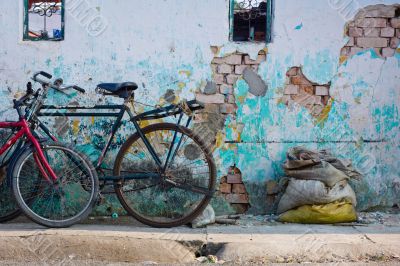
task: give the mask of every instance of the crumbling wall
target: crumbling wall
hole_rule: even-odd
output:
[[[236,213],[240,214],[244,213],[248,210],[250,206],[249,197],[246,187],[242,179],[242,173],[237,167],[233,166],[228,169],[228,175],[221,177],[219,187],[219,192],[216,196],[222,196],[230,205]]]
[[[366,209],[373,206],[390,206],[399,202],[400,151],[399,114],[399,55],[398,0],[380,0],[352,1],[348,6],[346,1],[288,0],[276,0],[272,43],[237,43],[229,41],[229,6],[225,0],[141,1],[132,6],[128,0],[122,0],[117,4],[112,1],[89,1],[93,11],[109,24],[104,31],[94,37],[71,11],[66,12],[66,37],[62,42],[20,42],[21,17],[14,14],[21,13],[21,1],[2,1],[0,5],[4,15],[0,14],[2,43],[0,47],[0,100],[2,117],[8,117],[3,111],[11,107],[12,99],[22,94],[29,76],[35,71],[44,70],[64,79],[67,84],[78,84],[88,90],[87,94],[65,99],[65,95],[54,93],[49,96],[48,103],[68,103],[75,101],[83,105],[92,105],[96,103],[122,103],[121,99],[109,97],[105,99],[95,94],[96,83],[105,82],[134,81],[139,84],[135,99],[145,104],[134,106],[139,113],[153,106],[176,103],[183,99],[197,99],[206,103],[206,109],[196,116],[194,128],[213,148],[219,179],[227,175],[231,166],[235,165],[240,171],[251,207],[247,212],[266,213],[277,191],[266,191],[271,183],[283,176],[281,166],[288,148],[299,145],[317,149],[325,148],[352,160],[357,168],[363,169],[364,180],[353,185],[359,198],[359,209]],[[65,134],[65,141],[74,141],[87,153],[97,154],[107,136],[104,132],[110,125],[109,121],[101,122],[96,119],[83,120],[73,119],[68,126],[60,128],[60,134]],[[127,122],[119,134],[107,159],[107,167],[111,169],[116,149],[135,129]],[[112,211],[121,208],[115,199]],[[100,207],[98,212],[109,213]]]
[[[342,61],[346,61],[347,57],[352,56],[364,50],[373,48],[377,54],[382,57],[385,58],[394,56],[399,45],[400,41],[400,5],[395,5],[389,6],[381,4],[367,7],[362,9],[358,12],[353,20],[347,23],[345,31],[345,35],[349,38],[347,43],[341,50]]]
[[[287,78],[287,83],[284,89],[284,95],[282,101],[284,104],[289,105],[296,103],[308,109],[313,117],[319,117],[322,113],[324,109],[328,104],[330,99],[329,91],[330,87],[330,84],[319,84],[311,81],[305,77],[302,71],[301,67],[293,67],[288,70],[286,74]]]
[[[216,56],[212,59],[211,65],[212,73],[212,80],[208,81],[204,89],[196,94],[196,99],[201,102],[208,104],[206,110],[214,109],[218,107],[221,114],[226,115],[234,115],[237,107],[235,102],[234,87],[238,79],[243,79],[247,81],[251,89],[250,92],[257,96],[264,96],[266,92],[267,88],[266,84],[256,72],[260,64],[266,60],[266,53],[264,50],[260,51],[256,59],[255,60],[251,59],[249,55],[245,53],[237,52],[221,57],[218,56],[218,47],[213,46],[211,49]],[[203,120],[204,116],[199,115],[196,120],[199,121]]]

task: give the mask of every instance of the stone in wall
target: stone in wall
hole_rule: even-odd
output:
[[[386,5],[380,4],[363,8],[356,14],[355,19],[347,23],[345,31],[345,34],[349,39],[348,43],[341,49],[341,62],[343,62],[349,57],[368,49],[374,49],[377,54],[382,57],[385,58],[394,56],[396,52],[399,52],[400,32],[400,5]]]
[[[246,212],[250,206],[249,200],[249,196],[247,192],[246,188],[242,180],[242,175],[240,170],[237,167],[233,166],[229,168],[227,176],[223,176],[220,181],[219,194],[221,196],[227,201],[236,212],[237,214],[241,214]]]
[[[287,80],[284,90],[284,95],[282,101],[284,104],[289,105],[295,103],[300,105],[308,109],[313,117],[319,117],[323,112],[324,108],[328,105],[330,98],[329,92],[330,84],[318,84],[309,80],[303,73],[301,67],[293,67],[288,70],[286,74]]]
[[[255,60],[251,59],[249,55],[244,53],[236,52],[223,57],[215,56],[212,61],[211,65],[213,80],[208,82],[204,89],[200,92],[196,94],[196,99],[204,103],[218,105],[220,108],[220,113],[224,115],[231,114],[235,115],[236,109],[235,99],[233,89],[236,82],[239,78],[244,78],[249,85],[249,91],[256,96],[264,96],[266,92],[267,88],[266,84],[256,72],[260,64],[266,60],[266,52],[262,49]],[[218,47],[211,47],[211,49],[216,55],[218,52]]]
[[[267,86],[261,77],[257,73],[258,68],[261,63],[265,61],[267,56],[266,51],[262,50],[258,53],[257,58],[251,59],[249,55],[245,53],[237,52],[227,55],[223,57],[217,56],[219,51],[218,47],[212,46],[211,50],[216,55],[213,59],[211,63],[212,74],[213,80],[208,81],[204,89],[196,94],[196,99],[205,104],[206,108],[201,112],[195,115],[195,132],[200,134],[208,144],[213,145],[217,137],[217,133],[223,129],[225,118],[229,115],[235,118],[237,107],[234,92],[234,86],[238,79],[242,78],[249,84],[249,92],[256,96],[263,96],[266,94]]]

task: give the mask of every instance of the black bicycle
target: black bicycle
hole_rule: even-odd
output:
[[[116,117],[110,136],[97,161],[96,170],[100,173],[106,173],[108,169],[102,169],[102,163],[112,143],[117,131],[121,128],[124,115],[127,114],[136,131],[133,135],[127,138],[119,150],[110,175],[99,175],[99,179],[103,185],[111,182],[120,202],[127,212],[142,223],[155,227],[173,227],[189,223],[203,211],[212,197],[215,189],[216,175],[216,170],[211,151],[205,144],[201,137],[188,128],[194,112],[203,108],[201,104],[195,101],[183,102],[177,105],[162,107],[136,115],[131,111],[134,104],[134,91],[139,87],[131,81],[122,83],[105,83],[97,85],[96,92],[108,96],[114,96],[124,99],[123,105],[67,106],[44,105],[47,94],[32,93],[31,97],[35,99],[28,109],[35,118],[32,127],[36,129],[41,129],[46,135],[55,140],[57,139],[39,118],[44,117]],[[71,86],[64,86],[61,79],[51,82],[51,75],[42,71],[35,74],[33,80],[41,84],[42,88],[50,88],[60,91],[73,89],[85,94],[85,90],[75,85]],[[157,123],[141,128],[140,122],[168,117],[169,116],[178,116],[177,123]],[[188,116],[185,125],[181,125],[186,114]],[[38,77],[43,76],[50,80],[44,80]]]

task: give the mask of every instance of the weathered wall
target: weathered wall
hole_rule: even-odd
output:
[[[268,207],[266,203],[266,182],[283,176],[281,167],[287,149],[295,144],[315,148],[329,148],[337,155],[352,159],[364,176],[362,181],[352,183],[358,196],[360,209],[392,205],[400,202],[400,145],[399,116],[400,94],[400,55],[398,46],[399,30],[394,7],[386,7],[399,1],[364,1],[276,0],[272,44],[246,44],[229,42],[229,0],[152,1],[111,1],[93,0],[83,1],[80,10],[88,10],[106,21],[107,27],[100,33],[93,31],[93,26],[83,19],[76,9],[67,9],[82,1],[67,0],[65,40],[60,42],[22,42],[22,1],[8,0],[0,2],[0,81],[2,111],[11,106],[11,99],[23,90],[28,77],[36,70],[45,70],[63,78],[68,83],[78,83],[89,90],[89,94],[72,99],[81,102],[96,102],[101,98],[94,94],[95,85],[100,82],[132,80],[141,85],[136,99],[154,104],[167,102],[164,95],[175,91],[176,99],[197,97],[208,103],[207,115],[197,117],[197,125],[213,123],[213,132],[217,145],[214,153],[217,163],[220,177],[226,175],[229,167],[235,164],[239,168],[250,199],[252,212],[265,212]],[[96,122],[87,134],[77,121],[71,121],[72,130],[63,133],[79,136],[78,141],[96,150],[96,144],[101,143],[101,128],[108,128],[107,122]],[[368,9],[369,15],[357,13],[362,7],[379,4],[387,5]],[[241,61],[225,61],[230,54],[239,55]],[[53,101],[71,101],[55,93]],[[370,16],[379,18],[375,24],[370,25]],[[253,62],[259,53],[262,59]],[[366,32],[364,28],[376,28]],[[112,98],[106,101],[120,101]],[[242,73],[248,64],[249,69]]]

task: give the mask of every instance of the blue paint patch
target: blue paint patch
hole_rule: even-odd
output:
[[[303,72],[307,78],[311,80],[320,84],[326,84],[330,82],[336,74],[338,66],[338,58],[332,55],[329,50],[323,50],[314,55],[307,55],[304,60],[303,68]]]
[[[299,30],[303,28],[303,23],[300,24],[295,27],[295,30]]]

